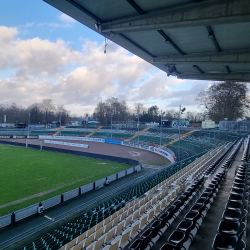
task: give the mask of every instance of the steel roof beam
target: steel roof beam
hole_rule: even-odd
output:
[[[102,31],[105,32],[110,32],[110,31],[119,33],[126,32],[130,32],[152,30],[156,30],[178,28],[198,26],[204,26],[220,24],[224,24],[246,22],[250,22],[250,0],[219,0],[221,1],[211,0],[213,1],[207,0],[209,1],[204,1],[187,6],[181,7],[174,9],[168,9],[164,11],[149,13],[140,16],[128,18],[106,22],[102,24]]]
[[[128,3],[141,15],[142,15],[146,14],[147,13],[143,11],[139,6],[140,5],[138,5],[132,0],[127,0]]]
[[[212,40],[215,46],[217,51],[220,52],[222,51],[219,45],[212,29],[210,25],[206,27],[208,31],[208,38]]]
[[[201,80],[226,81],[236,81],[241,82],[239,81],[245,82],[249,82],[250,80],[250,73],[241,73],[234,72],[230,73],[206,73],[188,74],[181,74],[176,77],[179,79],[186,79],[197,80]]]
[[[99,23],[100,26],[102,22],[104,21],[102,20],[98,17],[92,13],[82,6],[73,0],[65,0],[68,2],[78,9],[80,10],[95,20]],[[119,36],[126,40],[128,42],[132,44],[137,48],[139,49],[151,57],[154,57],[154,55],[153,55],[145,49],[140,46],[122,34],[119,34]]]
[[[95,20],[100,23],[101,23],[104,21],[102,20],[95,15],[79,4],[73,0],[65,0],[74,6],[78,9],[80,10]]]
[[[205,72],[201,70],[199,66],[195,65],[192,66],[197,69],[199,72],[203,74]]]
[[[193,63],[200,64],[210,64],[208,63],[217,64],[222,64],[226,65],[231,63],[234,64],[250,64],[249,60],[250,56],[250,50],[239,50],[237,51],[225,51],[218,53],[204,53],[188,54],[181,56],[177,55],[160,57],[156,57],[152,59],[151,63],[156,64],[180,64],[184,65]]]
[[[159,33],[160,34],[165,38],[165,42],[171,44],[181,55],[185,55],[185,54],[172,40],[161,30],[157,30]]]

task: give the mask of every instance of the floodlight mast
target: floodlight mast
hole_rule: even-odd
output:
[[[139,142],[139,117],[141,114],[142,113],[138,113],[138,144]]]
[[[178,154],[178,159],[179,157],[178,161],[180,161],[180,129],[181,123],[180,125],[181,121],[180,118],[181,120],[181,114],[183,114],[186,109],[184,106],[181,110],[181,106],[180,104],[179,117],[179,123],[178,121],[179,127],[179,139]]]
[[[160,140],[160,148],[162,145],[162,116],[166,113],[161,111],[161,127]]]
[[[111,113],[111,140],[112,138],[112,121],[113,113]]]

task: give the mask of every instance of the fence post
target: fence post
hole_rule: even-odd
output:
[[[11,217],[11,224],[15,223],[15,214],[16,213],[12,212]]]

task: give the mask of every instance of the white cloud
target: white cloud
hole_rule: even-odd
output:
[[[159,71],[155,72],[155,67],[115,44],[111,42],[108,45],[106,55],[104,52],[104,44],[99,45],[95,42],[84,40],[82,46],[82,51],[70,48],[68,43],[60,39],[54,42],[37,38],[23,40],[18,37],[18,29],[0,26],[0,70],[8,70],[16,72],[7,78],[0,79],[0,86],[1,90],[0,95],[2,102],[7,103],[15,102],[22,105],[29,105],[33,103],[38,102],[45,98],[51,98],[56,104],[62,104],[71,109],[72,113],[78,113],[87,108],[89,113],[92,112],[97,103],[113,96],[123,100],[127,101],[130,106],[135,102],[148,103],[153,103],[160,106],[166,99],[172,108],[181,102],[184,105],[193,105],[193,101],[197,92],[197,87],[206,88],[206,84],[200,85],[196,84],[189,90],[185,90],[173,91],[173,86],[181,89],[181,85],[187,82],[171,77],[167,77],[166,73]]]
[[[55,29],[56,28],[69,28],[73,27],[71,24],[67,23],[59,23],[47,22],[49,23],[45,22],[47,23],[38,23],[37,25],[38,27],[47,26]]]
[[[67,15],[63,13],[59,16],[59,18],[60,20],[67,23],[72,23],[76,22],[76,20]]]

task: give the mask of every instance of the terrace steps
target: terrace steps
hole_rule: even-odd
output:
[[[182,139],[191,134],[197,131],[198,130],[193,130],[191,131],[190,131],[181,136],[180,138],[181,140]],[[168,143],[163,145],[165,147],[174,143],[179,140],[179,138],[177,138]]]
[[[100,130],[103,126],[99,126],[99,127],[86,136],[86,137],[90,137],[95,133]]]
[[[135,138],[144,132],[150,129],[152,127],[148,127],[140,131],[134,135],[132,137],[125,140],[127,142]]]
[[[60,129],[56,131],[56,133],[52,136],[56,136],[67,126],[64,126],[60,127]]]

